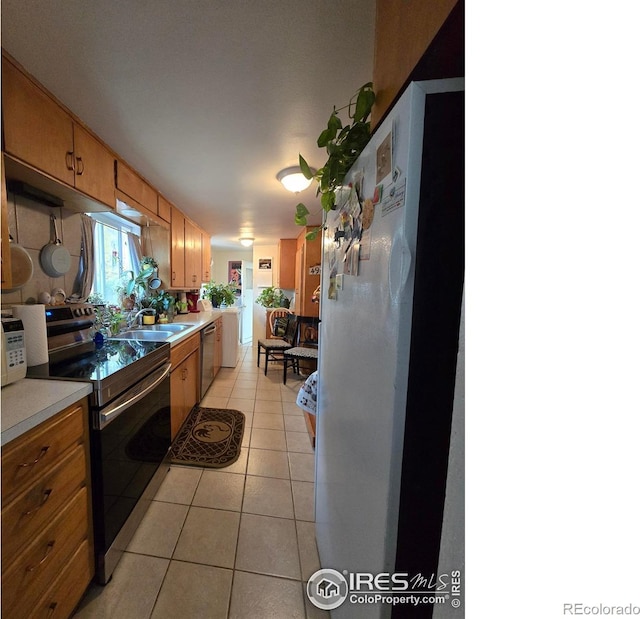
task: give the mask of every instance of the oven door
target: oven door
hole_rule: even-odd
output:
[[[106,584],[152,500],[168,469],[168,452],[170,445],[170,364],[166,363],[104,408],[92,410],[91,443],[95,550],[96,554],[96,579],[101,584]]]

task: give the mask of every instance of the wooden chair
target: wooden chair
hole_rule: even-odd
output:
[[[284,308],[278,308],[270,311],[269,315],[270,337],[283,337],[286,330],[287,318],[292,314],[291,310]]]
[[[260,363],[261,351],[264,350],[265,364],[264,374],[267,375],[268,364],[269,360],[274,361],[282,361],[284,351],[295,346],[297,339],[298,324],[297,319],[294,315],[290,314],[287,318],[287,323],[285,333],[282,338],[276,338],[262,339],[258,340],[258,347],[257,366],[260,367]]]

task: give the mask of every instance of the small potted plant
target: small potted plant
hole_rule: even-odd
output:
[[[159,322],[171,322],[173,319],[175,304],[175,298],[167,291],[160,289],[153,292],[150,296],[150,307],[154,308]]]
[[[263,289],[259,296],[256,298],[256,302],[266,308],[275,308],[284,307],[288,308],[290,304],[290,299],[284,295],[284,293],[280,288],[272,287],[268,287]]]
[[[224,304],[230,306],[234,305],[236,298],[234,287],[228,284],[211,282],[212,283],[206,283],[203,287],[204,296],[210,298],[213,307],[219,307]]]

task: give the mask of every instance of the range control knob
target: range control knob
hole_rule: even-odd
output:
[[[73,312],[74,316],[78,317],[82,315],[82,310],[79,308],[77,308],[73,310]]]

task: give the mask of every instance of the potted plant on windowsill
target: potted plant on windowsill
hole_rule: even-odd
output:
[[[203,294],[210,299],[213,306],[217,308],[224,304],[229,307],[234,305],[236,298],[234,287],[229,284],[210,282],[212,283],[206,283],[203,287]]]

